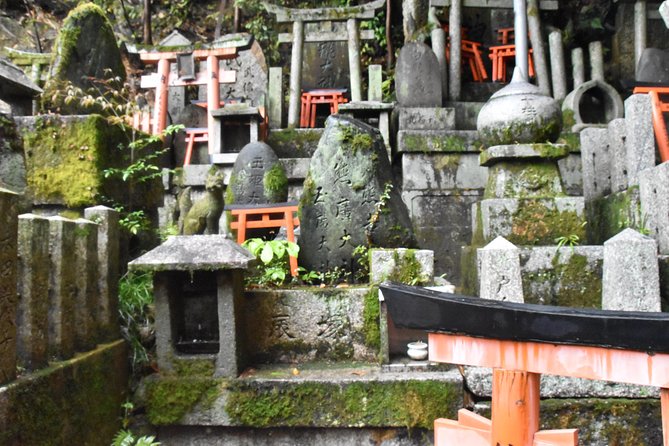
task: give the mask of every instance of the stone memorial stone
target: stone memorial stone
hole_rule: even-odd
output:
[[[17,130],[15,123],[11,117],[0,114],[0,187],[8,189],[16,193],[23,193],[26,186],[26,168],[24,155],[23,144]]]
[[[606,195],[611,192],[610,163],[610,151],[608,143],[608,131],[605,129],[593,128],[586,128],[580,133],[582,161],[583,189],[583,193],[586,203],[594,199]]]
[[[347,88],[350,84],[349,64],[348,55],[348,47],[346,42],[324,41],[326,42],[308,42],[304,43],[304,50],[302,68],[302,90],[330,88]]]
[[[353,270],[353,251],[356,246],[383,247],[389,248],[414,246],[415,242],[408,213],[394,182],[382,138],[377,130],[355,119],[334,114],[328,118],[324,132],[317,149],[312,158],[300,203],[301,234],[299,242],[301,248],[299,260],[304,268],[322,271],[336,267]]]
[[[397,99],[400,106],[409,107],[440,107],[442,99],[441,72],[438,60],[431,48],[424,44],[416,42],[409,42],[402,47],[397,62],[395,80]]]
[[[97,275],[98,271],[97,242],[97,224],[82,218],[75,220],[76,227],[75,236],[75,268],[78,273],[76,277],[76,288],[74,318],[75,322],[75,348],[79,351],[87,351],[95,346],[97,331],[95,314],[97,310],[96,300],[98,293]]]
[[[234,58],[220,60],[220,70],[232,71],[236,71],[236,82],[231,84],[226,83],[220,85],[220,96],[222,100],[233,98],[237,98],[250,103],[254,106],[259,107],[264,107],[266,102],[268,83],[268,69],[263,51],[258,42],[254,39],[250,48],[238,52],[238,56]]]
[[[519,249],[503,237],[499,236],[486,246],[477,250],[477,259],[479,283],[479,296],[482,298],[503,301],[522,303],[524,302],[522,285]]]
[[[98,338],[102,341],[111,341],[119,338],[118,313],[118,290],[120,249],[119,242],[120,234],[119,215],[116,210],[103,206],[97,206],[84,209],[84,217],[88,220],[98,223],[97,232],[98,282],[97,321],[99,331]]]
[[[283,71],[282,67],[271,67],[269,70],[269,99],[268,110],[270,128],[275,129],[281,128],[283,119],[283,86],[282,79]]]
[[[627,160],[625,139],[626,141],[626,123],[625,119],[616,119],[609,122],[608,129],[609,153],[611,157],[611,192],[614,193],[627,189],[627,169],[626,160]]]
[[[660,16],[661,16],[664,22],[666,27],[669,28],[669,2],[667,1],[663,1],[658,8]]]
[[[17,295],[17,234],[18,216],[17,207],[18,195],[6,189],[0,189],[0,384],[13,380],[16,375],[16,329]]]
[[[669,163],[662,163],[654,167],[643,170],[639,175],[639,186],[641,214],[645,219],[645,226],[649,231],[651,236],[657,240],[658,244],[659,253],[663,255],[669,254]]]
[[[428,15],[430,3],[428,0],[406,0],[402,2],[402,13],[403,21],[404,41],[406,42],[421,41],[420,36],[428,22]]]
[[[656,48],[646,48],[642,53],[636,69],[636,82],[642,82],[664,84],[669,83],[669,52],[665,50]]]
[[[240,152],[233,166],[225,196],[225,203],[229,205],[234,204],[266,204],[283,202],[287,201],[288,185],[285,169],[270,146],[262,142],[254,142],[246,145]]]
[[[48,294],[49,284],[49,219],[31,214],[24,214],[19,217],[18,230],[18,244],[19,262],[18,267],[19,281],[18,293],[20,297],[17,315],[17,328],[18,332],[17,347],[18,359],[20,366],[28,370],[36,370],[48,364],[48,308],[49,298]]]
[[[602,294],[602,308],[606,310],[631,311],[646,311],[657,312],[661,311],[660,296],[659,267],[657,257],[657,244],[652,238],[643,235],[633,229],[627,228],[604,243],[603,277]]]
[[[55,44],[54,57],[51,67],[50,78],[45,87],[44,97],[48,98],[61,87],[64,81],[68,81],[79,88],[86,89],[94,86],[90,78],[106,80],[117,76],[125,81],[126,74],[112,26],[101,8],[93,3],[83,3],[70,12],[64,21]],[[64,111],[74,112],[81,109],[75,103],[68,106],[64,103],[56,104]]]
[[[59,216],[49,217],[49,252],[50,264],[48,323],[48,350],[50,358],[67,359],[74,355],[75,328],[75,313],[76,279],[78,272],[75,266],[75,225],[74,221]]]
[[[628,181],[628,186],[634,186],[638,184],[639,173],[645,169],[655,166],[655,141],[652,122],[652,108],[649,95],[645,94],[636,94],[629,97],[625,102],[624,106],[626,121],[627,132],[626,137],[627,169]]]
[[[408,283],[414,281],[421,286],[432,284],[434,276],[434,251],[428,250],[416,250],[401,248],[395,249],[374,249],[370,250],[370,283],[380,283],[386,280],[390,280],[394,282]]]
[[[383,74],[381,65],[371,64],[368,68],[369,81],[368,88],[368,101],[377,101],[379,102],[383,100],[382,90]]]

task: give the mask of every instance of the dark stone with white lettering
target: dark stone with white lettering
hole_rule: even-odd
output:
[[[338,115],[328,117],[324,133],[312,158],[300,203],[300,218],[301,230],[299,263],[307,269],[324,271],[337,267],[354,272],[357,264],[352,253],[357,246],[382,247],[413,247],[415,243],[409,215],[394,181],[382,138],[378,130],[356,119]]]

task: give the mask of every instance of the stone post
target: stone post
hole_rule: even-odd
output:
[[[369,81],[368,88],[368,101],[375,101],[380,102],[383,100],[382,89],[382,78],[383,74],[381,65],[369,65],[368,70]]]
[[[95,346],[97,339],[97,324],[95,313],[97,309],[96,300],[98,293],[97,275],[98,276],[97,235],[98,228],[96,224],[88,220],[78,218],[75,222],[76,226],[75,241],[75,267],[77,272],[76,283],[77,293],[75,297],[75,348],[79,351],[87,351]]]
[[[31,214],[19,215],[18,236],[19,266],[18,271],[18,293],[20,297],[17,315],[17,351],[19,364],[27,370],[35,370],[47,365],[48,359],[48,316],[50,264],[49,259],[49,222],[46,218]]]
[[[459,101],[461,93],[461,16],[462,0],[452,0],[449,12],[449,32],[450,46],[449,85],[449,99],[452,101]]]
[[[605,82],[604,72],[603,55],[603,50],[601,41],[595,41],[589,43],[589,54],[591,70],[591,80],[597,80]]]
[[[246,362],[246,354],[242,340],[244,335],[242,320],[244,313],[243,271],[238,270],[217,271],[217,300],[220,346],[216,361],[216,367],[215,376],[233,378],[237,376]]]
[[[644,226],[650,231],[650,235],[657,240],[659,253],[662,255],[669,255],[669,163],[662,163],[654,167],[644,170],[639,175],[639,182],[640,208],[641,215],[645,217]]]
[[[553,93],[553,98],[561,102],[565,98],[567,93],[566,78],[566,73],[564,57],[564,51],[562,41],[562,34],[559,30],[549,33],[549,49],[551,64],[551,69]]]
[[[347,20],[348,44],[348,53],[350,76],[350,80],[351,102],[357,102],[362,101],[362,74],[360,58],[360,43],[359,28],[357,19],[352,18]]]
[[[430,12],[431,22],[434,22],[434,27],[431,32],[431,37],[432,49],[436,56],[440,66],[442,90],[442,103],[447,100],[448,94],[448,62],[446,58],[446,36],[444,31],[439,24],[438,18],[436,18],[436,11],[434,7],[430,7]]]
[[[611,188],[610,169],[610,158],[608,142],[608,133],[607,129],[592,128],[585,128],[580,134],[582,167],[583,189],[584,200],[588,202],[610,193]]]
[[[527,12],[525,0],[513,0],[514,18],[515,54],[516,69],[520,72],[522,79],[527,82],[529,80],[528,71],[528,41]]]
[[[660,300],[659,270],[657,256],[657,246],[655,240],[643,235],[632,229],[628,228],[604,243],[602,298],[602,308],[606,310],[633,311],[648,311],[657,312],[661,311]]]
[[[118,291],[119,269],[119,244],[120,232],[118,211],[104,206],[98,206],[85,209],[84,217],[98,224],[97,244],[98,266],[98,292],[99,299],[96,306],[98,310],[97,316],[97,324],[100,331],[97,338],[101,341],[109,341],[118,339],[120,335],[118,323]]]
[[[297,127],[300,121],[301,95],[301,78],[304,34],[304,23],[300,20],[293,22],[293,40],[291,56],[290,79],[290,93],[288,115],[288,127]]]
[[[170,289],[178,287],[176,281],[170,279],[170,272],[154,272],[153,277],[155,320],[156,350],[157,364],[160,371],[165,372],[173,369],[173,364],[172,359],[174,355],[174,351],[172,335],[175,330],[170,312]]]
[[[477,250],[477,260],[479,283],[479,294],[481,298],[503,301],[524,303],[521,275],[519,249],[503,237],[499,236],[486,246]]]
[[[638,94],[629,97],[625,102],[625,115],[627,131],[625,143],[626,144],[628,184],[630,187],[638,184],[639,180],[639,173],[645,169],[655,166],[655,144],[654,133],[652,123],[652,107],[649,95],[645,94],[642,95]]]
[[[611,158],[611,192],[614,193],[627,189],[627,167],[626,162],[627,158],[625,141],[626,137],[626,123],[624,118],[618,118],[608,122],[609,151]]]
[[[59,216],[49,217],[49,251],[50,265],[48,323],[48,348],[49,356],[61,359],[68,359],[74,355],[75,323],[74,315],[76,290],[76,276],[80,273],[76,270],[74,245],[75,233],[75,222]]]
[[[582,48],[573,48],[571,54],[572,66],[573,88],[574,90],[579,86],[585,82],[585,78],[584,57]]]
[[[168,112],[172,117],[176,117],[184,108],[186,104],[186,87],[180,87],[170,86],[168,89]],[[175,79],[179,77],[176,63],[170,63],[170,76]]]
[[[634,32],[635,68],[637,66],[643,52],[647,46],[647,8],[646,1],[636,1],[634,7]]]
[[[283,113],[283,87],[282,83],[283,67],[270,67],[269,72],[268,88],[269,92],[269,126],[273,129],[278,129],[282,127]]]
[[[17,283],[17,259],[18,195],[8,190],[0,188],[0,384],[13,380],[16,375],[16,341]]]
[[[528,0],[527,5],[527,12],[529,32],[533,50],[533,58],[537,81],[538,86],[543,93],[550,96],[551,92],[549,75],[548,70],[545,46],[541,30],[541,26],[539,4],[539,0]]]

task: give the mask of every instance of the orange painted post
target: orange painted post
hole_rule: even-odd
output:
[[[207,60],[208,79],[207,82],[207,104],[208,108],[207,119],[207,124],[209,135],[214,135],[216,134],[214,130],[216,120],[211,113],[211,111],[218,109],[220,105],[219,76],[219,63],[218,58],[214,55],[208,55]],[[214,152],[215,142],[213,137],[208,139],[208,151],[210,155]]]
[[[533,446],[534,435],[539,429],[539,389],[540,375],[535,373],[514,370],[494,369],[493,374],[492,403],[492,445],[509,446]]]
[[[290,242],[295,243],[294,229],[293,210],[287,209],[284,214],[285,223],[286,227],[287,239]],[[294,277],[297,276],[297,268],[298,270],[297,258],[293,256],[289,256],[289,262],[291,275]]]
[[[533,446],[578,446],[578,433],[577,429],[563,429],[561,430],[552,430],[540,431],[535,434],[534,439]]]
[[[166,58],[161,58],[158,63],[158,68],[159,82],[156,88],[156,92],[154,113],[153,134],[156,135],[160,135],[166,127],[167,117],[168,95],[168,87],[170,71],[170,61]]]
[[[661,161],[664,162],[669,160],[669,137],[664,119],[662,103],[660,100],[659,95],[657,91],[650,91],[649,93],[652,105],[652,110],[653,126]]]
[[[661,398],[661,411],[662,419],[663,441],[663,446],[669,446],[669,388],[661,388],[660,394]]]

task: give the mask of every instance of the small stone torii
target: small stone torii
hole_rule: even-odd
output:
[[[304,23],[309,22],[334,21],[346,21],[347,27],[348,53],[349,61],[351,101],[361,101],[362,97],[359,20],[370,19],[374,18],[376,10],[382,7],[386,0],[375,0],[361,6],[305,9],[286,8],[264,2],[265,9],[270,13],[276,15],[277,22],[282,23],[293,22],[290,76],[290,95],[288,111],[288,126],[296,127],[299,123],[300,109],[302,61],[303,45],[305,40]],[[330,40],[340,40],[339,36],[332,36]],[[306,40],[310,40],[308,34]]]

